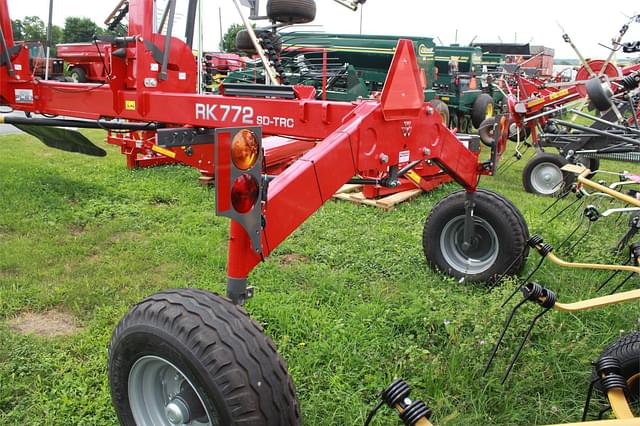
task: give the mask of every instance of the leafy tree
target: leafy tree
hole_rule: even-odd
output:
[[[20,41],[24,40],[24,27],[21,20],[17,19],[16,20],[12,20],[12,28],[14,40],[18,40]]]
[[[64,40],[64,31],[60,26],[54,25],[52,27],[52,47],[63,42]]]
[[[43,42],[46,41],[46,28],[45,24],[42,19],[37,16],[26,16],[22,21],[22,29],[23,35],[24,40],[29,41],[39,41]]]
[[[106,34],[118,36],[123,37],[128,35],[128,28],[125,24],[119,23],[113,31],[109,31],[108,29],[103,30],[103,33]]]
[[[96,34],[100,34],[100,29],[94,21],[88,18],[80,17],[67,17],[65,21],[65,26],[63,31],[64,35],[64,42],[67,43],[90,42]]]
[[[244,29],[244,25],[240,24],[232,24],[224,35],[221,41],[219,46],[221,51],[229,53],[238,53],[235,44],[236,36],[238,32]]]

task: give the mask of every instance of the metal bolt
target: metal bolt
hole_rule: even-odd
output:
[[[426,108],[427,115],[431,115],[435,112],[434,111],[433,107],[430,106]]]
[[[389,156],[383,153],[379,155],[380,163],[385,164],[389,162]]]
[[[430,149],[425,147],[423,150],[423,154],[426,156],[429,156],[431,153]]]

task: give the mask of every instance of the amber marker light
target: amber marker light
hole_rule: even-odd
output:
[[[234,136],[231,145],[231,159],[236,168],[244,171],[248,170],[254,166],[259,156],[259,145],[255,134],[251,131],[247,129],[243,129]]]

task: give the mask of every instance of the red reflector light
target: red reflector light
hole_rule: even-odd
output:
[[[247,129],[243,129],[235,135],[231,144],[231,155],[232,161],[237,168],[241,170],[248,170],[255,165],[259,155],[259,145],[255,134],[251,131]]]
[[[245,214],[252,210],[259,197],[259,186],[256,178],[248,174],[243,174],[234,181],[231,191],[231,202],[233,207],[238,213]]]

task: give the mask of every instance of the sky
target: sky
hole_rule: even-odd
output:
[[[577,58],[569,45],[563,42],[561,26],[566,30],[583,55],[589,58],[602,58],[608,56],[608,49],[599,46],[600,43],[609,45],[629,16],[640,13],[640,4],[635,0],[618,0],[607,3],[539,0],[535,2],[507,0],[493,0],[489,3],[465,0],[449,1],[399,0],[367,0],[363,10],[363,34],[387,34],[434,37],[437,43],[451,44],[456,41],[461,44],[467,44],[475,37],[476,42],[527,42],[554,48],[556,52],[556,58]],[[358,33],[360,26],[360,12],[354,12],[330,0],[316,0],[318,10],[316,20],[305,30],[350,33]],[[88,17],[101,24],[118,2],[117,0],[54,0],[53,22],[63,27],[65,16],[81,16]],[[222,12],[223,31],[231,24],[241,22],[232,0],[204,0],[205,50],[216,50],[220,40],[219,8]],[[47,21],[49,0],[8,0],[11,18],[15,19],[35,14]],[[624,40],[629,41],[640,41],[640,23],[633,23]],[[266,4],[266,0],[260,1],[263,14]]]

